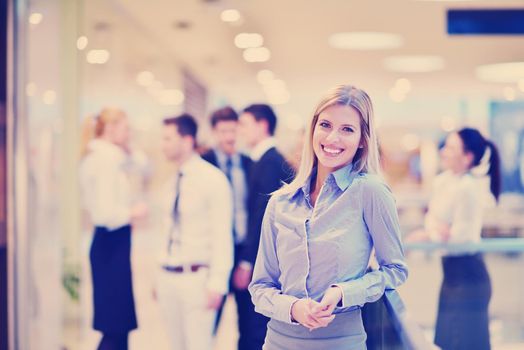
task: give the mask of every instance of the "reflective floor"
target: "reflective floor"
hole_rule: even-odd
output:
[[[66,349],[95,350],[101,335],[91,329],[92,310],[91,299],[91,290],[88,254],[91,237],[89,233],[84,233],[82,240],[82,274],[84,282],[80,291],[80,306],[79,314],[66,314],[64,347],[59,346],[60,330],[48,325],[59,324],[57,309],[72,309],[65,305],[61,305],[56,293],[65,293],[56,279],[60,271],[52,268],[59,266],[59,262],[49,260],[44,257],[59,256],[54,250],[58,249],[54,238],[49,236],[39,240],[35,246],[39,247],[40,262],[47,262],[34,267],[35,281],[40,291],[33,311],[38,317],[38,321],[34,322],[33,339],[40,339],[36,349]],[[522,256],[494,254],[485,258],[492,277],[493,295],[490,306],[490,312],[492,319],[490,327],[493,350],[511,350],[524,349],[524,332],[519,325],[523,325],[524,302],[520,296],[524,294],[522,282],[518,281],[524,260]],[[139,329],[130,334],[130,350],[152,349],[165,350],[169,349],[166,331],[157,305],[152,294],[156,261],[156,253],[162,245],[161,235],[150,232],[140,231],[134,234],[133,249],[134,286],[139,325]],[[427,338],[432,340],[433,326],[441,274],[438,257],[412,251],[408,256],[410,267],[410,280],[399,290],[409,312],[424,331]],[[234,350],[237,337],[235,301],[230,298],[226,303],[222,322],[215,341],[215,350]]]

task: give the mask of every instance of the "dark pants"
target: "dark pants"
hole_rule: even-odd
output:
[[[231,277],[230,282],[230,290],[234,295],[237,307],[238,325],[239,333],[238,350],[261,350],[265,339],[269,318],[255,312],[253,304],[251,300],[251,296],[248,290],[238,290],[233,286]],[[215,333],[219,323],[226,297],[224,297],[222,305],[218,311],[215,327]],[[243,247],[239,245],[235,245],[235,269],[238,263],[238,253]]]
[[[97,350],[128,350],[128,333],[104,333],[100,343]]]
[[[239,335],[238,350],[261,350],[263,345],[267,330],[267,324],[270,319],[254,311],[254,306],[251,300],[251,296],[248,290],[238,291],[234,289],[234,293],[238,311],[238,319]]]
[[[490,344],[488,307],[491,295],[491,282],[481,254],[474,255],[454,256],[443,257],[442,261],[444,277],[440,293],[438,312],[435,335],[435,343],[444,350],[490,350]]]

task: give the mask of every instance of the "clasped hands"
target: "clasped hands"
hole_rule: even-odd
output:
[[[342,298],[342,290],[338,287],[331,287],[328,288],[321,301],[317,302],[311,299],[307,298],[300,299],[292,305],[291,312],[292,319],[307,328],[311,331],[318,328],[325,327],[333,321],[335,317],[333,311]]]

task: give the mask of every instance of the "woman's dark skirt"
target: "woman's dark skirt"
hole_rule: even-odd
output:
[[[131,263],[130,259],[131,251],[131,226],[127,225],[114,230],[109,230],[103,227],[96,226],[90,252],[90,258],[92,274],[94,305],[94,329],[107,333],[125,333],[137,328],[132,282]]]
[[[444,350],[490,350],[490,344],[488,307],[491,295],[491,285],[489,275],[481,254],[453,256],[442,257],[444,279],[441,287],[435,337],[435,344],[439,346]]]

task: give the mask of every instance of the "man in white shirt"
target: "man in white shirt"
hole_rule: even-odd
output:
[[[166,195],[164,204],[167,235],[163,249],[157,287],[158,300],[167,323],[167,331],[174,350],[210,350],[212,346],[213,330],[216,312],[228,290],[228,282],[233,263],[233,252],[232,229],[233,215],[232,195],[229,183],[225,175],[219,170],[199,157],[195,151],[197,128],[194,118],[187,114],[164,120],[163,141],[163,151],[166,157],[176,165],[177,172],[165,188]]]

